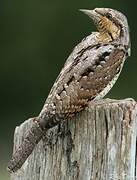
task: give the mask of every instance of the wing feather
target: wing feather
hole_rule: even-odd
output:
[[[105,87],[109,86],[115,77],[120,71],[122,67],[123,59],[125,56],[125,52],[117,45],[108,44],[92,46],[92,44],[85,45],[83,40],[79,45],[82,49],[78,51],[78,48],[75,48],[71,55],[69,57],[65,65],[54,84],[48,97],[46,101],[45,106],[49,111],[54,112],[55,109],[55,115],[59,114],[60,117],[72,116],[73,114],[82,110],[86,105],[87,107],[88,102],[96,98],[105,88]],[[109,91],[109,87],[103,95],[102,93],[102,97]],[[48,107],[48,105],[51,106],[53,107]],[[112,88],[112,82],[111,85]]]

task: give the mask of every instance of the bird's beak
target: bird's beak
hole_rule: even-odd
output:
[[[98,23],[100,21],[101,15],[100,14],[95,11],[97,10],[92,10],[80,9],[80,11],[87,15],[92,19],[94,23]]]

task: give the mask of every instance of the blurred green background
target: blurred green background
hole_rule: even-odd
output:
[[[77,10],[80,8],[92,9],[96,7],[108,7],[115,8],[125,13],[128,18],[131,30],[132,48],[132,56],[127,60],[122,73],[117,83],[107,96],[111,98],[122,99],[128,97],[132,97],[137,99],[137,85],[136,81],[137,71],[137,53],[136,49],[137,41],[137,20],[136,1],[127,1],[123,0],[119,1],[105,0],[100,1],[96,0],[71,0],[67,1],[61,0],[56,1],[54,0],[1,0],[0,4],[1,32],[0,74],[0,116],[1,122],[0,129],[0,180],[8,180],[9,178],[8,174],[5,169],[7,162],[11,156],[13,143],[14,128],[28,118],[38,115],[42,107],[50,89],[62,66],[75,45],[84,37],[88,35],[91,31],[95,31],[95,27],[88,17]]]

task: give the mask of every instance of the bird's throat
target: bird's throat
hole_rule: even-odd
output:
[[[104,42],[108,42],[118,39],[120,36],[120,27],[114,23],[114,22],[110,20],[106,17],[102,17],[98,24],[97,25],[98,31],[99,29],[100,35],[101,37],[103,42],[106,41]]]

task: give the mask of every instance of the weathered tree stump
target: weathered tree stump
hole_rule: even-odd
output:
[[[66,120],[58,126],[48,131],[48,132],[43,139],[37,146],[34,151],[27,160],[21,169],[16,173],[11,175],[11,180],[134,180],[136,175],[136,138],[137,126],[136,122],[137,118],[137,106],[135,101],[131,99],[119,100],[114,100],[106,99],[90,103],[89,107],[82,112],[77,114],[74,118]],[[15,129],[14,150],[22,143],[22,139],[32,124],[31,119],[29,119],[20,126]]]

